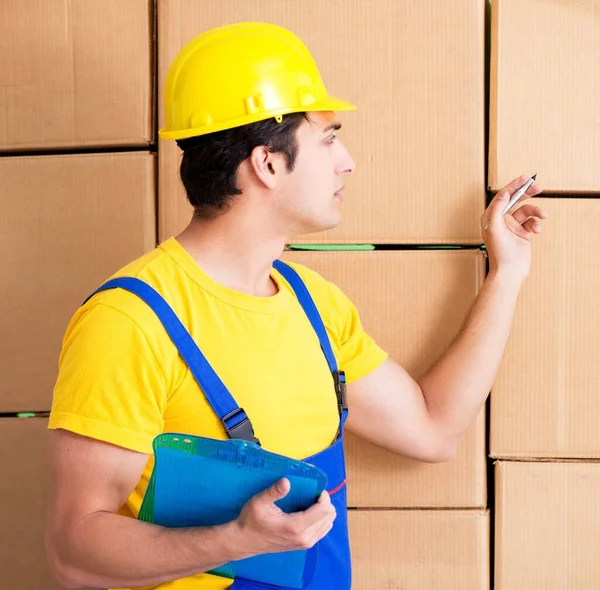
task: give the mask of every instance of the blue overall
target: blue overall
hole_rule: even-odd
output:
[[[307,590],[349,590],[351,586],[351,568],[347,521],[346,477],[343,438],[344,423],[347,417],[347,408],[345,396],[345,375],[338,368],[324,325],[310,294],[299,275],[291,267],[280,261],[275,261],[274,266],[290,285],[317,335],[332,374],[332,387],[337,397],[340,425],[336,439],[330,447],[304,460],[324,471],[328,478],[329,495],[337,513],[332,529],[318,544],[318,559],[315,574]],[[150,286],[137,278],[123,277],[106,282],[88,298],[101,291],[116,288],[122,288],[135,294],[148,304],[159,318],[203,392],[212,408],[223,424],[229,438],[248,440],[260,445],[247,415],[238,405],[231,394],[212,368],[189,333],[163,298]],[[247,590],[284,587],[267,585],[236,577],[231,590]]]

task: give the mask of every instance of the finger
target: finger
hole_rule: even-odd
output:
[[[331,499],[330,495],[327,491],[323,491],[319,497],[318,502],[319,503],[329,505],[331,504]]]
[[[317,531],[330,528],[337,517],[337,513],[334,508],[325,515],[318,521],[308,526],[306,532],[311,534]]]
[[[306,530],[301,533],[296,538],[296,542],[295,544],[297,548],[305,549],[309,549],[313,547],[322,539],[327,535],[333,526],[333,522],[329,523],[324,523]]]
[[[504,220],[508,228],[517,236],[529,241],[531,234],[524,225],[520,223],[511,215],[507,215]]]
[[[507,192],[511,195],[524,185],[526,184],[530,177],[526,175],[521,176],[513,180],[507,185],[498,192]],[[534,186],[535,185],[531,185],[530,189]]]
[[[541,225],[536,219],[532,218],[530,218],[523,223],[522,226],[525,230],[531,233],[535,233],[537,234],[541,233],[542,230]]]
[[[515,179],[505,187],[497,193],[497,197],[504,193],[507,193],[511,199],[515,192],[528,182],[529,182],[530,178],[524,175],[516,179]],[[538,195],[544,190],[540,184],[533,183],[527,190],[517,201],[512,204],[511,210],[515,208],[519,204],[528,199]]]
[[[308,528],[317,524],[323,519],[330,517],[335,514],[335,510],[331,504],[332,503],[317,502],[304,511],[294,513],[290,515],[292,521],[297,522],[304,528]]]
[[[535,217],[541,219],[547,219],[547,213],[540,207],[528,204],[524,205],[512,213],[513,217],[520,223],[524,223],[529,217]]]
[[[273,503],[285,497],[288,493],[290,489],[291,485],[288,479],[284,478],[275,483],[269,488],[262,492],[256,496],[256,500],[268,503]]]
[[[530,197],[533,197],[543,192],[543,188],[541,185],[534,183],[528,189],[525,194],[526,195]]]
[[[317,521],[308,525],[306,530],[315,530],[327,526],[333,522],[337,516],[337,513],[335,509],[332,509],[323,514],[321,518]]]
[[[503,212],[509,201],[509,193],[505,190],[503,190],[494,197],[485,211],[481,219],[482,232],[485,232],[494,226],[497,228],[502,224]]]
[[[307,532],[314,541],[315,543],[322,539],[330,532],[333,527],[335,516],[317,525]]]

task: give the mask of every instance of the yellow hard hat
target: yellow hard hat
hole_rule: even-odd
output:
[[[264,23],[239,23],[215,28],[196,37],[182,49],[171,65],[166,78],[164,98],[166,125],[158,133],[162,139],[183,139],[229,129],[274,117],[280,122],[283,115],[297,112],[354,110],[356,106],[329,96],[311,54],[299,38],[284,28]]]

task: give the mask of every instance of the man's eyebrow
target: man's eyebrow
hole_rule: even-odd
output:
[[[334,130],[336,131],[340,129],[341,129],[342,126],[341,123],[337,122],[332,124],[331,124],[326,127],[323,129],[323,133]]]

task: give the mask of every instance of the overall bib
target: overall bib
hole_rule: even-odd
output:
[[[290,285],[318,337],[332,375],[332,388],[337,398],[340,421],[339,429],[335,440],[330,447],[304,460],[324,471],[328,478],[328,491],[337,513],[332,529],[318,544],[318,559],[314,576],[306,589],[311,590],[351,590],[351,568],[347,521],[347,503],[345,463],[343,441],[344,424],[347,417],[347,408],[345,394],[345,374],[339,370],[322,320],[305,284],[295,270],[281,261],[275,261],[274,266]],[[108,289],[121,288],[137,295],[151,307],[165,328],[217,416],[221,421],[229,438],[246,440],[259,444],[248,416],[238,405],[229,391],[210,365],[189,333],[165,300],[150,286],[137,278],[121,277],[109,281],[96,290],[88,299],[97,293]],[[255,590],[268,588],[289,590],[284,587],[264,584],[236,577],[231,590]]]

